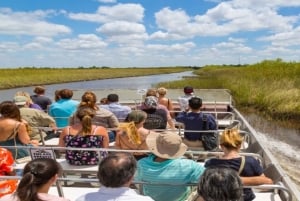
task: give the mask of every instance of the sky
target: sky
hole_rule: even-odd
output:
[[[242,64],[251,64],[267,60],[280,58],[285,61],[300,61],[300,0],[230,0],[226,1],[216,0],[39,0],[0,0],[0,68],[37,67],[90,67],[94,66],[123,67],[191,66]]]

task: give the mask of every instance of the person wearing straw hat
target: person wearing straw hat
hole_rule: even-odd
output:
[[[185,184],[190,183],[197,183],[201,175],[205,169],[202,165],[192,160],[182,158],[188,148],[182,141],[181,137],[176,133],[169,131],[165,131],[160,133],[150,133],[146,139],[146,143],[151,153],[149,156],[138,161],[138,168],[135,180],[136,179],[138,181],[161,184],[161,185],[155,185],[145,184],[142,188],[144,195],[150,196],[157,201],[173,201],[186,200],[192,192],[190,187]]]

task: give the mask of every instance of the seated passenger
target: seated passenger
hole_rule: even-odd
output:
[[[193,97],[188,100],[189,104],[190,111],[188,112],[180,112],[175,119],[178,123],[179,122],[183,123],[186,131],[184,133],[184,137],[183,141],[187,146],[192,147],[203,147],[202,138],[202,133],[200,132],[191,132],[194,131],[213,130],[217,130],[217,125],[214,117],[210,114],[205,114],[201,112],[202,100],[198,97]],[[206,121],[202,121],[205,117]]]
[[[49,110],[49,115],[53,117],[55,119],[57,127],[59,128],[63,128],[69,125],[69,119],[71,115],[75,112],[79,103],[78,101],[72,100],[73,95],[73,91],[68,89],[63,89],[58,92],[58,94],[59,100],[58,100],[50,105]]]
[[[178,100],[178,102],[180,106],[180,110],[183,111],[188,111],[189,109],[189,104],[188,102],[190,98],[194,97],[194,92],[193,87],[189,86],[185,86],[187,87],[184,87],[184,95],[179,97]]]
[[[147,146],[152,153],[151,155],[138,161],[138,168],[135,179],[138,181],[147,182],[156,184],[162,183],[171,185],[150,185],[145,184],[142,189],[144,194],[149,196],[158,201],[164,201],[168,200],[177,201],[186,200],[191,192],[191,187],[184,184],[195,182],[196,184],[204,170],[204,167],[200,164],[192,160],[180,158],[185,154],[187,147],[182,141],[181,137],[176,133],[166,131],[161,133],[150,133],[146,139]],[[182,184],[177,186],[173,184]]]
[[[147,129],[166,129],[167,127],[167,114],[165,110],[157,107],[158,105],[157,98],[153,96],[148,96],[147,98],[146,96],[144,103],[144,107],[143,111],[147,113],[147,117],[145,123],[144,122],[144,127]]]
[[[35,94],[31,96],[30,96],[32,100],[35,104],[37,104],[41,107],[43,111],[47,113],[48,111],[48,107],[52,104],[52,100],[49,97],[45,96],[45,91],[46,91],[45,87],[41,86],[36,86],[33,91]]]
[[[88,193],[76,199],[76,201],[96,201],[101,200],[110,201],[114,200],[123,201],[129,201],[133,200],[140,201],[154,201],[150,197],[137,194],[135,190],[130,188],[131,183],[133,179],[136,169],[136,162],[134,158],[131,154],[127,153],[112,153],[109,155],[100,162],[98,171],[97,175],[99,180],[101,184],[101,188],[96,192]]]
[[[197,200],[198,201],[242,201],[243,187],[242,183],[238,174],[234,170],[227,168],[209,168],[204,171],[200,179],[197,190],[199,197]]]
[[[15,174],[14,169],[14,165],[15,163],[12,155],[11,152],[4,148],[0,148],[0,159],[1,157],[0,164],[0,176],[14,176]],[[17,187],[18,181],[18,180],[1,179],[0,182],[0,198],[5,195],[13,193]]]
[[[101,105],[101,108],[103,108],[112,112],[117,117],[119,121],[125,121],[125,120],[127,116],[131,111],[131,109],[130,107],[125,105],[121,105],[119,102],[119,96],[116,94],[109,94],[107,97],[107,104],[105,104]]]
[[[50,188],[56,181],[58,177],[62,172],[61,166],[54,159],[44,158],[40,158],[31,161],[25,165],[22,178],[19,183],[17,189],[15,193],[7,195],[1,198],[1,201],[24,201],[22,200],[31,201],[36,200],[51,201],[71,201],[68,199],[48,194]]]
[[[147,104],[146,106],[145,102],[147,98],[148,97],[152,97],[149,99],[155,99],[156,104],[156,108],[161,110],[161,109],[165,110],[165,111],[167,115],[167,122],[170,128],[175,129],[175,126],[172,118],[170,112],[167,107],[159,103],[158,102],[157,92],[156,89],[148,89],[146,93],[146,96],[144,102],[139,106],[137,106],[137,109],[141,109],[142,110],[147,109]]]
[[[24,96],[26,97],[29,104],[29,108],[37,109],[39,110],[43,110],[39,105],[33,102],[29,93],[27,92],[21,91],[17,91],[19,92],[16,92],[15,96]]]
[[[97,103],[97,98],[95,93],[91,91],[87,91],[81,96],[81,101],[78,107],[89,107],[93,110],[95,111],[95,115],[93,119],[92,118],[93,124],[105,127],[106,128],[117,128],[119,124],[119,122],[116,116],[110,111],[103,108],[99,108],[96,103]],[[109,141],[111,142],[115,140],[115,134],[112,130],[109,133]],[[72,125],[79,121],[76,119],[76,116],[73,115],[70,120],[70,124]]]
[[[81,121],[73,125],[65,127],[60,135],[59,142],[59,146],[62,147],[85,148],[108,148],[109,144],[109,140],[107,132],[105,128],[101,126],[97,126],[92,124],[92,119],[95,115],[95,111],[88,107],[80,107],[76,113],[76,117]],[[102,152],[100,157],[97,151],[79,150],[66,150],[66,159],[70,164],[75,165],[95,165],[99,163],[100,158],[105,156],[106,153]]]
[[[115,144],[116,148],[120,149],[131,150],[148,150],[148,148],[146,144],[146,137],[150,134],[150,130],[144,128],[143,126],[145,121],[147,117],[147,114],[143,111],[139,110],[135,110],[130,113],[129,113],[127,118],[126,119],[126,123],[120,123],[119,130],[117,133],[116,138]],[[134,153],[135,158],[138,160],[144,157],[149,156],[145,153],[137,152],[138,153]]]
[[[40,141],[48,135],[45,132],[41,131],[40,132],[38,128],[35,127],[50,127],[54,130],[56,130],[56,124],[54,118],[49,115],[43,111],[41,110],[34,109],[29,107],[29,103],[27,98],[23,96],[15,96],[14,99],[15,104],[19,107],[21,114],[22,119],[26,120],[28,124],[31,128],[30,137],[31,140],[35,140]]]
[[[167,89],[163,87],[161,87],[157,89],[158,99],[158,103],[165,106],[169,111],[172,118],[176,117],[175,116],[174,111],[173,113],[174,108],[173,105],[172,100],[166,97]]]
[[[256,181],[255,185],[262,184],[269,184],[273,182],[269,178],[265,177],[263,173],[263,169],[258,160],[251,156],[240,156],[239,153],[243,139],[238,130],[236,129],[228,129],[223,132],[220,139],[220,144],[222,151],[223,149],[224,154],[218,158],[214,158],[209,160],[205,162],[205,167],[227,167],[232,169],[238,172],[241,177],[247,177],[260,176],[260,179]],[[250,201],[255,199],[255,195],[251,189],[244,189],[244,201]]]
[[[30,140],[27,122],[21,119],[20,111],[17,105],[11,101],[3,101],[0,105],[0,146],[10,146],[8,150],[12,152],[14,159],[17,159],[29,156],[29,151],[25,148],[15,147],[18,146],[37,145],[40,143],[36,140]]]

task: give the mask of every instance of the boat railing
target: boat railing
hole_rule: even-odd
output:
[[[90,192],[96,192],[101,186],[99,179],[95,178],[75,178],[70,176],[66,176],[62,175],[64,176],[58,178],[54,186],[50,187],[53,189],[50,189],[51,193],[56,194],[59,196],[67,198],[72,194],[80,189],[80,191],[82,194]],[[280,182],[274,184],[263,185],[249,186],[243,186],[243,188],[249,188],[253,189],[257,197],[256,201],[257,200],[277,200],[279,199],[283,201],[293,201],[292,195],[289,189],[288,189]],[[195,197],[197,197],[196,188],[198,185],[198,183],[163,183],[151,182],[139,181],[133,180],[132,184],[139,192],[139,193],[143,195],[143,190],[142,190],[145,185],[150,186],[173,186],[194,187]],[[19,176],[0,176],[0,180],[19,180],[23,177]],[[74,183],[80,184],[79,188],[74,186]],[[91,183],[97,184],[94,186],[90,186]],[[73,185],[70,186],[67,184],[71,182]],[[78,196],[78,192],[74,194]],[[278,199],[274,198],[276,195]]]

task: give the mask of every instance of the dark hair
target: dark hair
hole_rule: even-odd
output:
[[[22,179],[21,179],[16,191],[16,195],[23,201],[44,201],[38,197],[38,189],[43,185],[47,183],[52,178],[57,174],[60,175],[62,171],[61,167],[58,162],[55,161],[57,160],[46,158],[39,158],[31,161],[25,165]]]
[[[45,88],[42,86],[36,86],[33,92],[37,94],[44,94],[45,92]]]
[[[87,106],[83,107],[79,107],[76,112],[76,116],[80,121],[82,125],[82,133],[83,135],[87,134],[91,134],[92,128],[92,120],[95,115],[95,110]]]
[[[117,94],[110,94],[107,96],[107,100],[110,102],[118,102],[119,100],[119,98]]]
[[[200,109],[202,105],[202,99],[198,97],[191,97],[189,100],[189,105],[191,109]]]
[[[206,201],[213,201],[217,200],[228,201],[242,201],[243,189],[241,180],[238,174],[235,170],[229,168],[217,167],[207,168],[201,176],[198,185],[197,191],[200,196]]]
[[[102,160],[100,164],[99,165],[98,173],[97,175],[101,184],[107,187],[113,187],[113,188],[122,186],[131,180],[135,173],[136,169],[137,166],[136,161],[132,154],[128,153],[122,153],[118,152],[120,153],[112,153]]]
[[[65,99],[71,99],[73,96],[73,91],[69,89],[63,89],[59,91],[59,94],[60,98]]]
[[[13,119],[20,122],[22,121],[21,119],[21,115],[19,107],[13,102],[11,101],[3,101],[0,105],[0,113],[2,117],[9,118]]]

